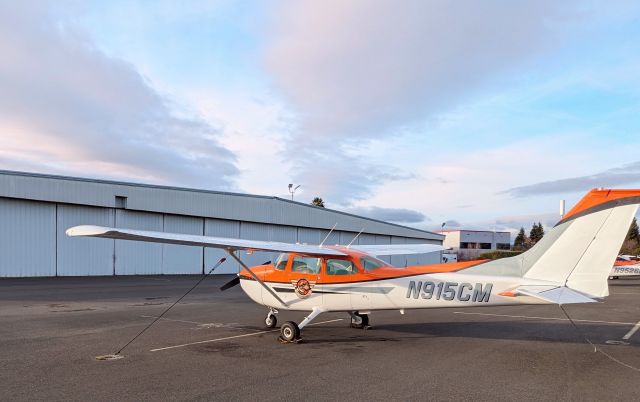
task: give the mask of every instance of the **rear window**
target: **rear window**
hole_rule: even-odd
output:
[[[296,256],[293,260],[292,268],[292,272],[304,273],[309,274],[318,274],[320,271],[320,258]]]
[[[382,267],[389,266],[383,261],[379,260],[368,257],[364,257],[360,259],[361,264],[365,271],[369,271],[377,269]]]
[[[326,262],[326,271],[328,275],[349,275],[357,273],[357,271],[352,261],[347,260],[333,259],[328,259]]]

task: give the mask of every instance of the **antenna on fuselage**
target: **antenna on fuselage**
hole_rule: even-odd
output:
[[[346,247],[347,248],[349,248],[353,243],[360,235],[364,230],[364,226],[359,233],[352,239]]]
[[[337,222],[336,222],[330,231],[325,237],[322,241],[319,246],[322,247],[324,243],[328,238],[337,226]]]

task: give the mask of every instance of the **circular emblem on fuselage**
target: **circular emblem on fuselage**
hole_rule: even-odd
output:
[[[294,287],[295,292],[297,296],[301,298],[305,298],[311,295],[313,286],[314,286],[315,282],[311,282],[304,278],[299,279],[291,281]]]

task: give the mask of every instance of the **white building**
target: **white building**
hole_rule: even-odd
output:
[[[466,260],[476,258],[483,253],[498,250],[510,250],[511,246],[510,237],[510,232],[481,231],[471,230],[446,230],[441,232],[446,236],[443,242],[443,246],[450,248],[457,253],[459,260]]]

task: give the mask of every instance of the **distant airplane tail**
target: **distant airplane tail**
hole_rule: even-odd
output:
[[[533,247],[521,255],[489,262],[470,269],[485,274],[507,275],[553,282],[591,297],[604,297],[609,295],[607,279],[640,203],[640,190],[616,190],[594,189],[581,200]]]

